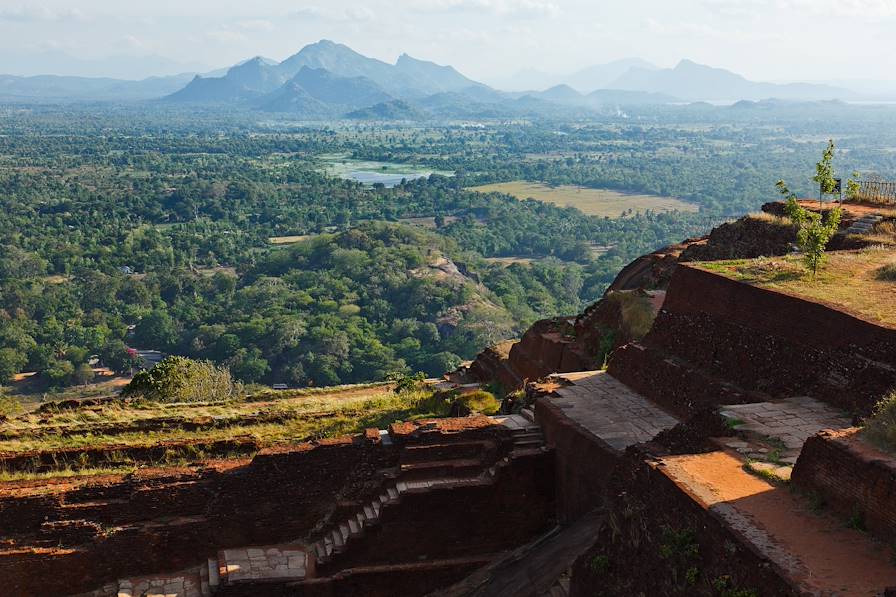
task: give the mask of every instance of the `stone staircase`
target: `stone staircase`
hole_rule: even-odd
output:
[[[845,234],[850,235],[860,235],[870,233],[875,225],[883,219],[882,215],[874,214],[867,214],[853,222],[851,226],[846,230]]]
[[[362,536],[366,528],[377,524],[384,509],[399,503],[403,495],[469,486],[493,484],[500,471],[511,463],[511,459],[533,450],[541,450],[544,446],[544,438],[539,427],[518,414],[497,419],[512,429],[513,448],[510,454],[484,470],[479,469],[478,462],[472,459],[460,459],[430,463],[402,463],[402,480],[389,484],[381,494],[362,507],[351,517],[335,525],[310,547],[309,552],[314,555],[316,563],[327,564],[337,555],[347,550],[350,542],[354,539]],[[448,474],[452,469],[459,474]]]
[[[177,572],[121,579],[80,597],[209,597],[218,592],[226,595],[227,587],[238,585],[300,582],[314,577],[316,566],[331,563],[338,555],[347,551],[353,541],[363,536],[366,530],[378,524],[385,509],[399,504],[405,495],[493,484],[503,469],[510,465],[513,458],[546,450],[540,428],[523,416],[511,415],[504,417],[496,417],[496,421],[510,428],[513,441],[510,453],[486,468],[481,459],[472,457],[483,442],[466,442],[460,450],[457,443],[451,446],[463,458],[431,460],[447,447],[440,444],[413,446],[405,448],[409,455],[396,479],[386,484],[382,492],[347,518],[326,528],[322,537],[309,546],[299,542],[276,545],[234,548],[221,550],[205,564]]]

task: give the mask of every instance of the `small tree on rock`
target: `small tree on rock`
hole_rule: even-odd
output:
[[[804,255],[804,262],[814,278],[825,260],[825,249],[839,228],[842,212],[839,206],[830,210],[826,219],[819,213],[805,209],[799,203],[795,194],[791,192],[783,180],[779,180],[776,185],[779,191],[786,199],[785,211],[797,228],[797,244]],[[824,150],[821,161],[816,164],[816,175],[812,179],[818,183],[822,195],[833,193],[836,185],[832,163],[835,147],[832,139]]]
[[[803,208],[798,202],[795,195],[787,187],[784,181],[778,181],[777,186],[779,190],[787,199],[785,209],[787,214],[797,228],[797,244],[804,255],[804,262],[815,278],[818,270],[823,264],[826,258],[825,251],[831,239],[837,232],[841,218],[841,210],[838,206],[830,210],[826,222],[821,214]]]

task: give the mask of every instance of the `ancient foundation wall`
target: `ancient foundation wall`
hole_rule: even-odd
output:
[[[610,373],[639,391],[683,414],[703,406],[809,394],[860,416],[869,413],[876,402],[896,384],[896,330],[873,324],[827,306],[745,284],[683,264],[676,269],[663,307],[651,331],[640,345],[628,346],[616,352],[610,360]]]
[[[547,400],[539,400],[536,404],[536,421],[542,429],[548,445],[554,449],[555,459],[554,475],[556,487],[557,515],[561,522],[569,522],[601,505],[609,480],[620,460],[620,454],[600,439],[565,415],[562,410]]]
[[[452,458],[451,442],[481,441],[510,449],[509,431],[504,427],[478,425],[473,418],[456,421],[442,424],[395,426],[392,445],[383,444],[377,431],[365,435],[262,451],[251,460],[224,468],[194,471],[182,469],[146,477],[136,476],[113,482],[99,481],[75,488],[53,490],[28,497],[12,491],[0,498],[0,522],[4,542],[0,547],[0,574],[10,595],[62,595],[88,591],[116,578],[188,568],[223,548],[250,545],[262,545],[308,538],[314,529],[382,492],[385,471],[398,469],[402,447],[409,444],[437,444],[438,458]],[[437,514],[447,518],[466,515],[448,500]],[[497,458],[501,450],[491,450],[490,457]]]
[[[596,539],[594,547],[577,560],[573,569],[571,592],[572,597],[590,597],[594,595],[756,595],[795,596],[800,594],[771,563],[764,558],[711,511],[704,508],[674,482],[643,458],[642,454],[628,457],[609,491],[607,500],[608,522]]]
[[[803,491],[815,493],[820,500],[843,516],[863,525],[872,533],[890,544],[896,543],[896,457],[884,453],[866,443],[860,438],[858,429],[837,431],[824,431],[809,439],[804,446],[793,472],[792,482]]]

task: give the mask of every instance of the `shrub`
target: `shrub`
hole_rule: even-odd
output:
[[[619,304],[622,316],[622,331],[627,338],[638,340],[642,339],[652,327],[656,314],[649,298],[642,293],[635,291],[617,291],[609,294],[607,298]]]
[[[395,384],[394,393],[399,394],[410,392],[414,392],[419,390],[423,387],[426,376],[424,372],[418,372],[414,374],[400,373],[392,373],[387,376],[387,380]]]
[[[500,410],[501,404],[492,393],[482,390],[477,391],[459,396],[456,401],[456,404],[462,407],[462,410],[489,415],[495,414]]]
[[[877,279],[885,281],[896,282],[896,263],[892,263],[882,267],[877,270],[876,275]]]
[[[177,356],[172,356],[165,359],[151,369],[139,372],[121,393],[125,397],[136,397],[155,402],[186,402],[225,401],[238,397],[242,391],[241,383],[234,382],[228,369],[218,367],[208,361],[199,361]]]
[[[827,221],[818,213],[807,210],[800,206],[794,193],[790,191],[782,179],[775,184],[786,201],[785,211],[797,230],[797,243],[804,255],[804,261],[814,278],[825,260],[825,251],[829,242],[838,231],[842,213],[840,207],[834,207],[828,214]],[[832,160],[834,155],[834,143],[830,140],[821,159],[816,165],[816,176],[812,179],[819,184],[821,196],[833,193],[835,185],[833,174]]]
[[[875,443],[881,447],[891,451],[896,451],[896,389],[877,404],[871,417],[867,419],[865,427],[868,437]]]
[[[4,417],[13,416],[19,414],[23,409],[21,403],[16,399],[3,393],[3,389],[0,387],[0,421]]]

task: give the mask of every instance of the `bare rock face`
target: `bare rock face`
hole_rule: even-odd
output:
[[[773,216],[763,217],[748,216],[731,223],[726,223],[714,229],[705,241],[690,245],[682,252],[679,258],[680,262],[752,258],[763,256],[776,256],[788,254],[795,239],[795,229],[786,221]]]

